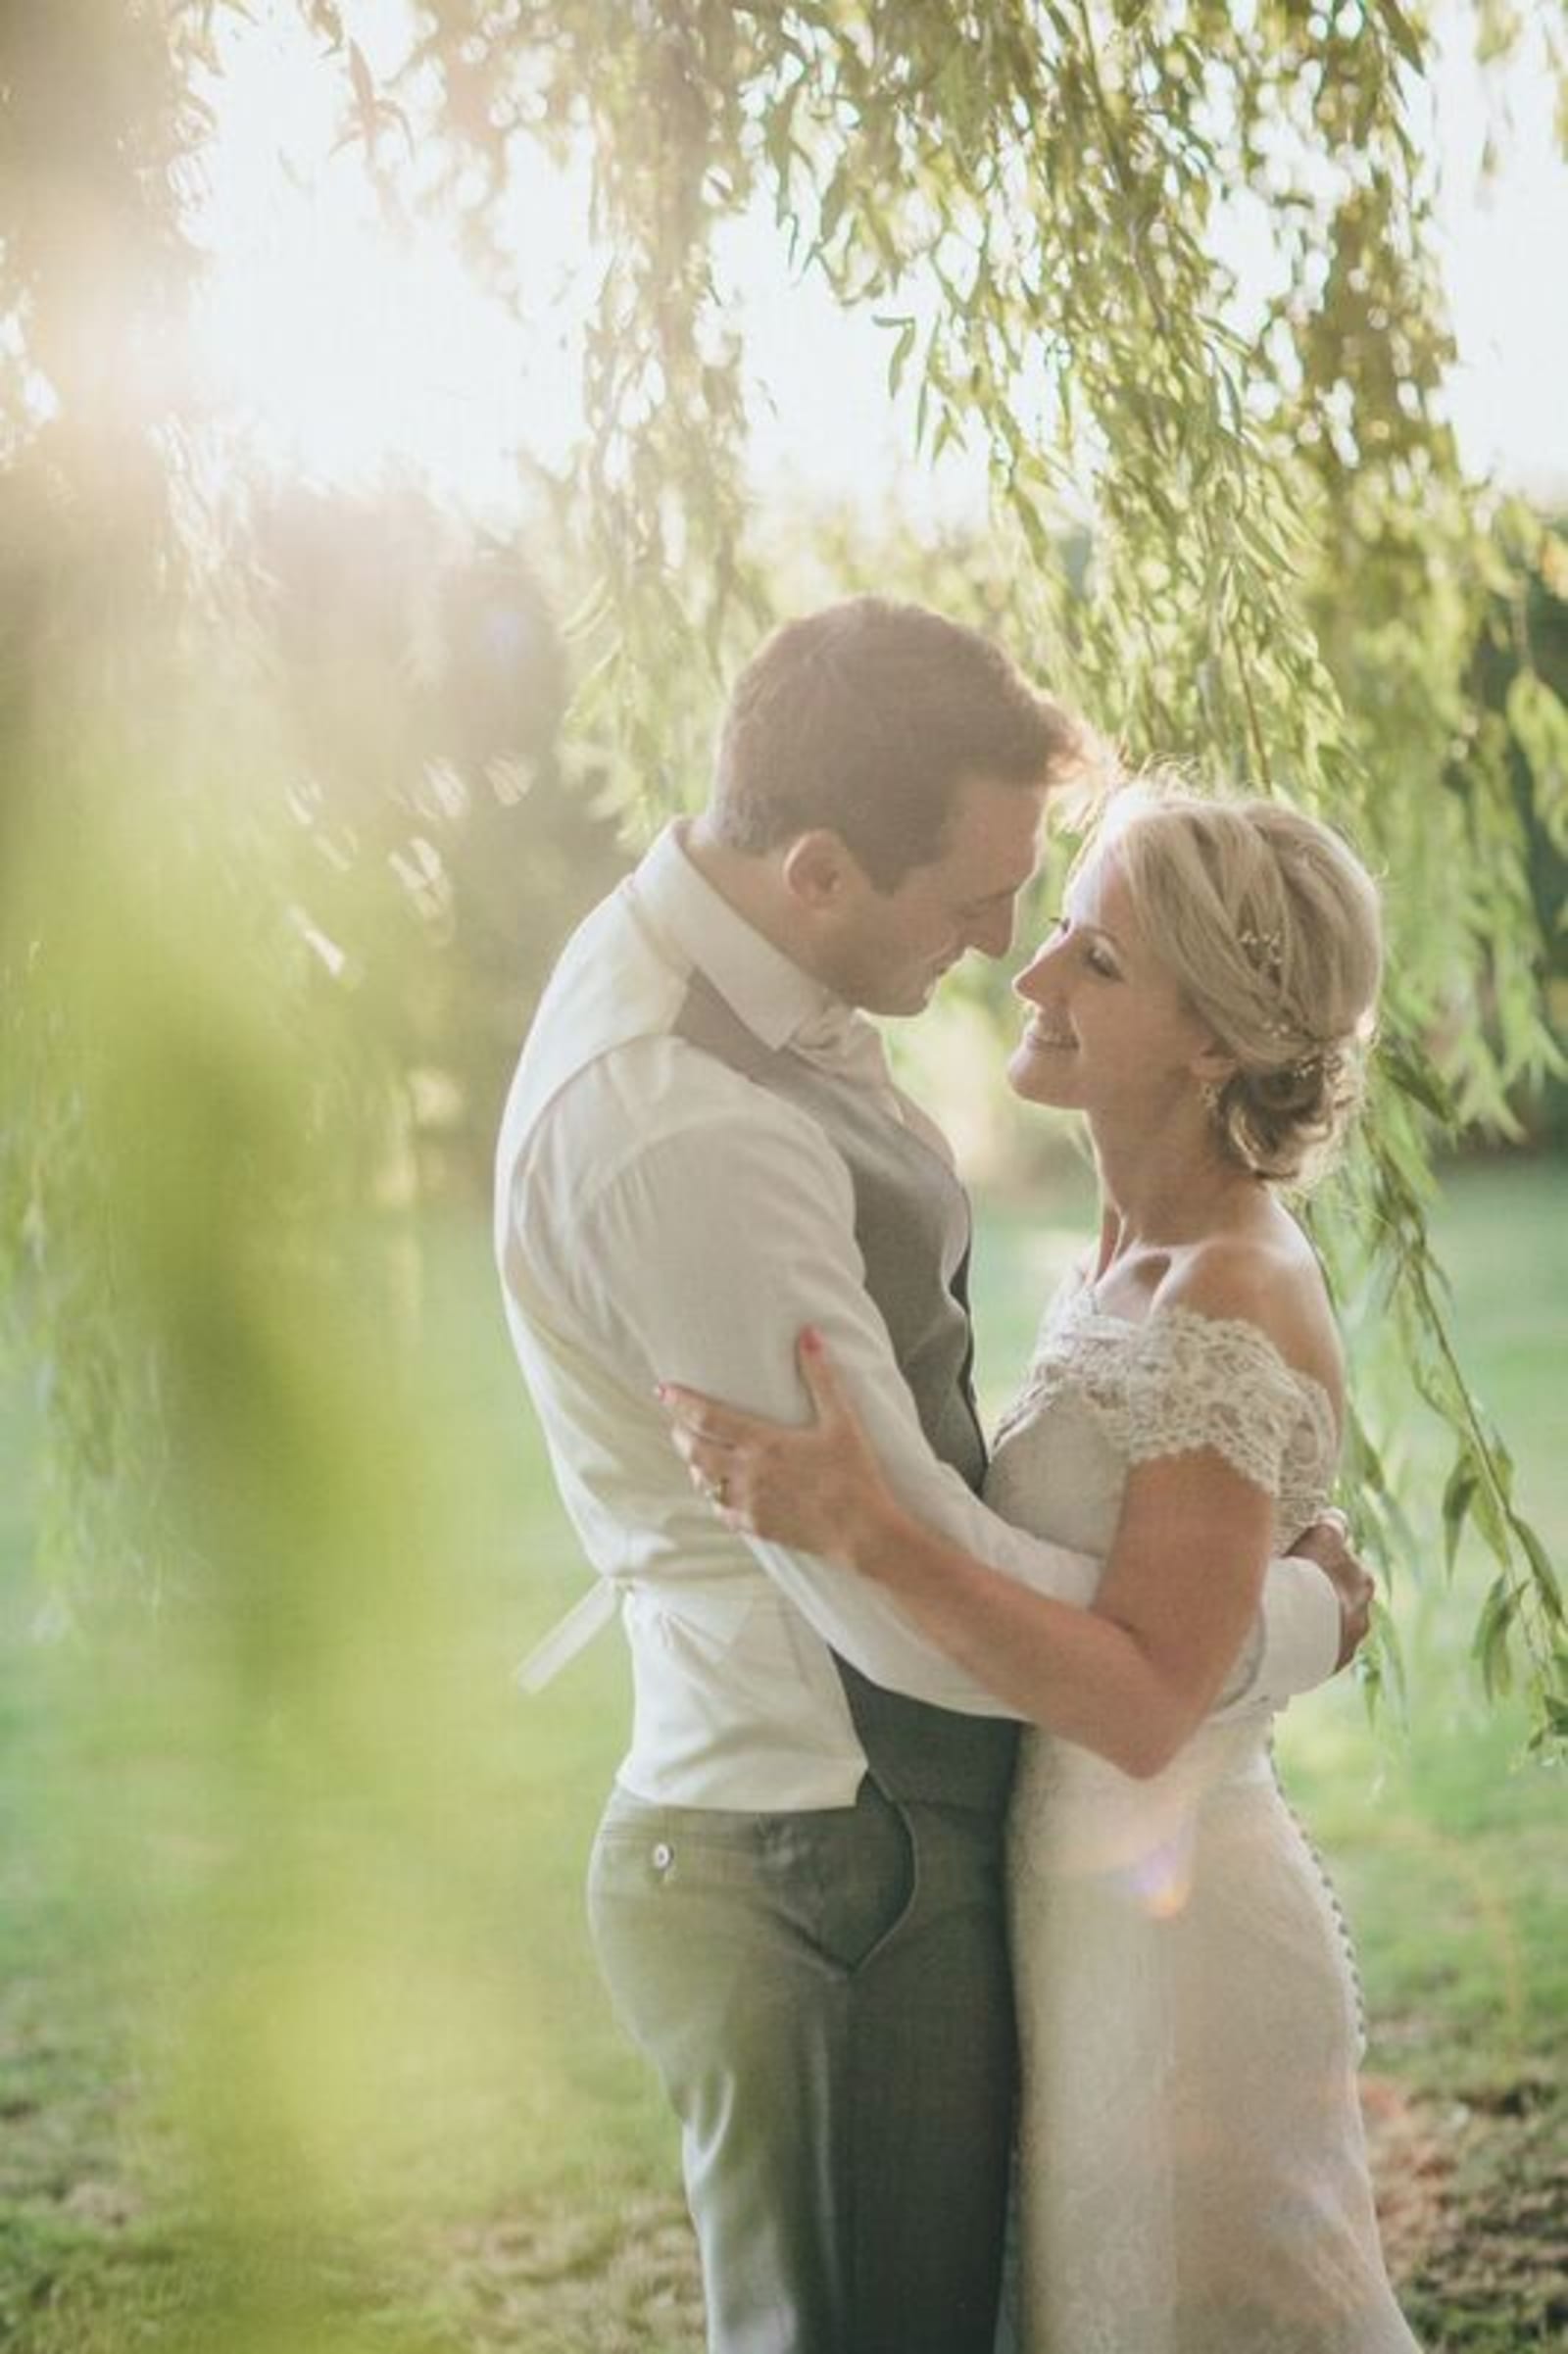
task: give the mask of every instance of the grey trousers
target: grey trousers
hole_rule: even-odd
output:
[[[589,1884],[590,1921],[599,1957],[621,2022],[657,2067],[681,2124],[685,2185],[699,2239],[712,2354],[993,2354],[1017,2063],[1004,1932],[1000,1825],[956,1807],[891,1803],[868,1780],[853,1809],[771,1815],[657,1807],[615,1791],[595,1841]]]

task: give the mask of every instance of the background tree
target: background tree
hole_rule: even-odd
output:
[[[697,790],[726,679],[773,613],[874,582],[991,626],[1128,750],[1297,796],[1348,827],[1388,872],[1393,952],[1389,1017],[1366,1146],[1314,1216],[1362,1356],[1384,1336],[1452,1434],[1449,1538],[1473,1521],[1497,1562],[1477,1635],[1490,1677],[1521,1676],[1542,1734],[1563,1729],[1561,1612],[1551,1564],[1515,1510],[1508,1461],[1454,1361],[1424,1228],[1437,1151],[1510,1131],[1560,1066],[1543,993],[1559,942],[1568,793],[1559,621],[1567,555],[1547,522],[1466,482],[1441,402],[1449,351],[1419,130],[1433,52],[1425,24],[1396,6],[921,0],[575,0],[279,1],[262,18],[307,25],[358,168],[393,225],[435,220],[503,299],[521,303],[511,182],[541,152],[589,187],[582,269],[594,280],[578,453],[546,470],[519,401],[520,523],[479,533],[407,478],[359,497],[276,479],[197,388],[185,329],[203,269],[200,176],[248,10],[236,0],[16,0],[0,13],[0,1258],[8,1332],[53,1434],[45,1545],[81,1623],[95,1728],[108,1692],[135,1689],[196,1761],[198,1886],[169,1986],[217,2273],[189,2344],[337,2344],[335,2252],[307,2298],[308,2254],[406,2130],[401,2066],[490,2017],[497,1913],[479,1678],[450,1637],[487,1545],[482,1499],[453,1489],[421,1349],[442,1308],[442,1226],[415,1209],[470,1182],[507,1054],[560,934],[625,858],[623,839]],[[882,322],[892,405],[922,466],[978,463],[992,487],[988,529],[876,534],[760,497],[747,469],[750,367],[732,298],[729,230],[761,215],[804,274]],[[1349,1468],[1372,1537],[1410,1546],[1368,1419]],[[100,1778],[87,1849],[109,1888],[134,1873],[118,1772]],[[1560,25],[1486,6],[1469,19],[1484,44],[1542,40],[1562,72]],[[1262,292],[1225,258],[1261,222],[1271,261]],[[359,1816],[358,1844],[318,1837],[328,1793]],[[571,2037],[518,2034],[545,2077]]]
[[[889,337],[889,388],[911,390],[915,445],[935,462],[955,442],[984,451],[1014,638],[1037,649],[1043,672],[1141,760],[1180,753],[1215,776],[1287,791],[1348,825],[1389,875],[1392,962],[1373,1117],[1363,1149],[1315,1219],[1344,1298],[1388,1301],[1413,1377],[1456,1438],[1446,1507],[1451,1530],[1475,1512],[1498,1563],[1477,1642],[1488,1677],[1506,1678],[1514,1640],[1540,1697],[1543,1728],[1567,1725],[1556,1578],[1512,1501],[1507,1454],[1468,1395],[1446,1331],[1423,1226],[1434,1139],[1475,1123],[1506,1126],[1508,1092],[1560,1066],[1541,1006],[1542,942],[1507,741],[1478,701],[1471,662],[1514,536],[1526,564],[1561,563],[1561,545],[1469,489],[1441,404],[1450,345],[1432,244],[1431,182],[1413,126],[1431,39],[1396,0],[1324,12],[1269,5],[1245,18],[1201,0],[1152,6],[880,4],[605,11],[564,3],[516,27],[473,7],[430,9],[396,91],[411,106],[434,71],[436,119],[497,175],[527,129],[587,143],[606,269],[584,383],[593,435],[582,530],[601,566],[609,647],[601,688],[639,789],[667,797],[685,735],[666,689],[687,641],[715,655],[754,615],[760,579],[736,484],[746,359],[729,327],[715,243],[721,222],[759,201],[842,303],[873,307]],[[1224,244],[1248,207],[1267,210],[1275,285],[1259,316],[1247,318]],[[1348,1473],[1381,1536],[1395,1534],[1376,1447],[1359,1430]],[[1063,501],[1075,489],[1092,503],[1091,557],[1081,594],[1064,556]],[[1534,670],[1512,705],[1540,745],[1562,707]],[[1538,760],[1532,768],[1541,823],[1562,832],[1561,765]],[[1521,37],[1520,20],[1483,8],[1477,35],[1495,49]],[[326,28],[356,56],[343,12],[326,11]]]
[[[470,0],[409,6],[401,58],[372,75],[355,9],[318,0],[305,9],[388,218],[434,212],[509,293],[517,275],[502,199],[520,156],[538,150],[587,172],[598,301],[584,343],[584,451],[556,486],[548,578],[585,590],[573,737],[596,748],[627,805],[667,808],[700,778],[724,676],[772,607],[766,549],[745,482],[747,358],[731,316],[721,232],[744,212],[766,209],[801,268],[884,325],[890,387],[926,461],[959,447],[983,458],[992,484],[994,542],[968,592],[1136,760],[1178,755],[1217,777],[1289,792],[1348,825],[1388,875],[1392,955],[1385,1033],[1366,1143],[1313,1215],[1348,1313],[1396,1330],[1409,1374],[1454,1434],[1449,1530],[1474,1515],[1498,1565],[1477,1640],[1489,1677],[1524,1665],[1545,1728],[1561,1721],[1561,1604],[1550,1564],[1514,1508],[1506,1452],[1468,1393],[1446,1334],[1424,1228],[1434,1148],[1460,1133],[1508,1129],[1512,1102],[1560,1066],[1544,1011],[1542,913],[1530,885],[1531,841],[1564,833],[1563,709],[1521,630],[1504,711],[1489,708],[1475,653],[1496,617],[1564,565],[1563,544],[1543,524],[1466,484],[1442,402],[1450,346],[1433,245],[1432,177],[1419,136],[1432,35],[1395,0],[1318,12],[1279,2],[1244,19],[1205,0],[1132,7],[1026,0],[960,11],[926,0],[814,0],[758,8],[552,1],[521,14]],[[62,258],[37,224],[91,213],[87,199],[30,211],[6,259],[20,290],[12,345],[56,406],[48,434],[103,434],[103,384],[80,374],[83,349],[143,383],[150,322],[179,277],[175,163],[197,143],[229,11],[213,1],[118,19],[122,68],[83,79],[73,70],[73,12],[17,12],[12,107],[119,105],[109,149],[138,163],[128,202],[99,212],[121,244],[144,222],[146,255]],[[154,375],[164,420],[116,417],[116,448],[150,502],[203,508],[190,420]],[[1494,53],[1533,36],[1561,75],[1561,26],[1480,6],[1473,33]],[[1376,1537],[1397,1536],[1375,1444],[1359,1430],[1348,1473]],[[437,903],[449,887],[428,832],[400,854],[412,891]],[[1261,295],[1226,259],[1243,229],[1265,223],[1271,256]],[[244,582],[247,541],[232,523],[228,574]],[[295,787],[299,745],[268,752]],[[162,576],[176,598],[190,531]],[[424,802],[441,790],[425,747]]]
[[[1550,1565],[1514,1509],[1506,1453],[1468,1395],[1445,1329],[1422,1222],[1436,1139],[1512,1121],[1511,1099],[1561,1066],[1543,1015],[1542,840],[1560,849],[1568,823],[1564,708],[1537,662],[1529,600],[1568,560],[1547,526],[1468,487],[1440,402],[1448,352],[1415,117],[1428,36],[1393,0],[1322,15],[1280,4],[1244,21],[1201,0],[1134,9],[803,0],[785,9],[411,6],[405,62],[378,86],[346,9],[318,0],[307,10],[384,205],[442,210],[507,288],[499,196],[519,147],[589,162],[600,300],[585,345],[585,460],[558,488],[556,577],[590,581],[575,725],[647,804],[668,804],[697,776],[727,662],[768,611],[767,577],[744,487],[745,357],[727,316],[717,232],[744,208],[765,202],[802,266],[881,319],[920,452],[981,451],[995,491],[996,560],[971,596],[1005,611],[1051,679],[1141,759],[1178,753],[1217,775],[1291,792],[1348,824],[1388,872],[1393,953],[1384,1049],[1367,1143],[1316,1218],[1346,1302],[1388,1302],[1413,1378],[1455,1434],[1449,1530],[1474,1514],[1498,1561],[1478,1640],[1489,1676],[1525,1663],[1547,1726],[1561,1721],[1560,1601]],[[370,523],[288,498],[238,500],[203,467],[215,421],[195,412],[176,359],[193,261],[188,205],[230,8],[14,8],[5,27],[8,668],[13,821],[10,1016],[31,1091],[7,1132],[7,1249],[49,1349],[57,1413],[89,1489],[138,1457],[109,1430],[164,1378],[116,1317],[143,1261],[105,1107],[100,1004],[157,940],[151,909],[195,904],[270,985],[268,1019],[314,1069],[307,1124],[317,1175],[370,1167],[447,985],[402,981],[396,1042],[369,1049],[391,998],[354,991],[366,972],[412,974],[404,928],[368,958],[316,921],[335,845],[357,894],[390,862],[408,904],[450,925],[457,888],[435,834],[469,842],[468,901],[495,866],[497,757],[537,760],[563,703],[543,622],[514,557],[436,558],[437,524],[409,500]],[[1224,245],[1247,206],[1268,207],[1273,290],[1249,316]],[[1499,610],[1510,615],[1514,675],[1499,711],[1480,656]],[[1350,1479],[1389,1534],[1376,1447],[1360,1432]],[[243,1166],[259,1231],[279,1171],[260,1150]],[[1089,500],[1088,566],[1069,561],[1068,497]],[[1516,20],[1482,10],[1477,31],[1495,47],[1522,36]],[[446,743],[421,661],[447,672]],[[508,668],[511,749],[495,726],[497,669]],[[369,889],[346,929],[384,920],[386,894]],[[95,962],[76,956],[84,905],[94,908]],[[550,830],[581,849],[558,796]],[[301,834],[318,859],[302,892]]]

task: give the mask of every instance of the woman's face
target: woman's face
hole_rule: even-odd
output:
[[[1071,881],[1062,912],[1013,988],[1032,1012],[1006,1069],[1010,1086],[1026,1101],[1106,1114],[1133,1112],[1153,1124],[1177,1102],[1194,1098],[1199,1078],[1213,1074],[1216,1048],[1212,1035],[1181,998],[1176,982],[1141,930],[1112,848],[1095,853]]]

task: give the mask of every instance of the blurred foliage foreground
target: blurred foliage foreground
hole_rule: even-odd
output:
[[[1567,1726],[1558,1579],[1450,1324],[1427,1231],[1437,1147],[1550,1124],[1568,805],[1564,540],[1547,519],[1466,484],[1442,411],[1448,348],[1414,116],[1433,52],[1403,8],[998,6],[964,15],[912,0],[799,0],[791,9],[409,6],[391,51],[346,0],[255,12],[216,0],[11,0],[0,22],[0,1290],[40,1473],[27,1532],[49,1574],[17,1612],[71,1639],[28,1659],[36,1693],[8,1727],[41,1790],[64,1926],[44,1965],[18,1951],[16,2046],[30,2069],[78,1961],[89,2011],[122,1969],[149,2098],[124,2119],[162,2166],[161,2114],[175,2133],[211,2261],[205,2320],[149,2240],[143,2318],[190,2347],[321,2354],[363,2339],[332,2292],[344,2218],[403,2216],[492,2116],[561,2134],[559,2088],[583,1962],[559,1930],[608,1744],[598,1716],[550,1718],[562,1780],[509,1783],[494,1612],[475,1607],[468,1572],[561,1541],[526,1497],[498,1550],[493,1475],[457,1443],[475,1337],[432,1354],[424,1201],[472,1193],[511,1053],[564,929],[624,864],[622,836],[697,791],[722,686],[775,609],[873,584],[987,623],[1131,751],[1295,794],[1350,828],[1387,876],[1393,949],[1387,1028],[1365,1145],[1314,1213],[1364,1381],[1348,1483],[1367,1542],[1392,1565],[1477,1538],[1490,1573],[1461,1587],[1462,1639],[1543,1746]],[[357,500],[271,477],[183,368],[204,153],[223,102],[224,47],[254,17],[304,25],[349,134],[331,169],[360,172],[387,221],[422,211],[508,294],[502,193],[524,148],[586,175],[583,435],[578,460],[550,474],[518,421],[518,516],[486,536],[406,483]],[[922,465],[962,449],[991,482],[991,528],[936,546],[769,511],[745,473],[746,365],[724,297],[723,233],[759,209],[802,270],[884,322],[893,405]],[[1220,187],[1270,206],[1281,271],[1264,318],[1242,325],[1214,209]],[[567,1837],[528,1847],[539,1888],[493,1877],[494,1839],[547,1789]],[[651,2119],[592,2035],[580,2047],[636,2146]],[[660,2181],[588,2136],[571,2141],[567,2177]],[[1406,1429],[1418,1395],[1444,1444],[1417,1471]],[[1473,13],[1494,48],[1527,37],[1511,11]],[[96,2133],[109,2093],[94,2059],[76,2087]],[[51,1743],[94,1734],[87,1783]]]

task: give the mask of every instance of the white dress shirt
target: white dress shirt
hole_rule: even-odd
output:
[[[1041,1592],[1080,1604],[1092,1598],[1101,1566],[999,1520],[930,1449],[862,1274],[848,1170],[814,1119],[671,1033],[693,971],[701,971],[764,1047],[858,1056],[874,1085],[876,1033],[759,934],[694,868],[672,826],[570,941],[541,1004],[512,1087],[499,1147],[495,1239],[511,1334],[546,1436],[562,1496],[609,1598],[618,1595],[634,1667],[634,1731],[618,1779],[633,1793],[664,1803],[767,1811],[850,1805],[865,1769],[832,1652],[883,1686],[960,1712],[1006,1716],[1006,1707],[925,1639],[884,1590],[812,1557],[730,1533],[692,1490],[653,1388],[671,1380],[787,1421],[805,1418],[794,1350],[802,1326],[818,1327],[903,1503],[980,1558]],[[1340,1641],[1339,1607],[1327,1579],[1307,1562],[1272,1565],[1246,1697],[1281,1699],[1332,1674]],[[591,1603],[557,1649],[568,1652],[597,1612]],[[937,1134],[906,1098],[904,1115]]]

